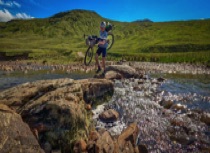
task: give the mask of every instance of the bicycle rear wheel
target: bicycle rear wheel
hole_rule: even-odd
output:
[[[84,62],[84,63],[87,67],[91,62],[93,57],[93,47],[89,47],[86,52]]]
[[[111,49],[114,43],[114,35],[110,32],[109,31],[107,39],[109,43],[108,44],[107,50]]]

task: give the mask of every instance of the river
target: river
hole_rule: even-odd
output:
[[[122,131],[130,122],[137,122],[140,130],[137,144],[138,143],[145,144],[150,152],[192,152],[201,152],[201,148],[204,148],[210,145],[210,127],[201,122],[195,118],[191,118],[193,112],[210,112],[210,75],[199,75],[177,74],[152,74],[145,77],[148,79],[127,79],[119,81],[115,80],[115,92],[111,100],[108,102],[107,107],[113,108],[120,112],[120,120],[116,123],[109,126],[97,120],[96,127],[99,128],[105,126],[110,132],[113,135]],[[44,70],[40,71],[28,71],[27,73],[19,72],[5,73],[7,72],[0,71],[0,91],[23,83],[39,80],[64,78],[81,79],[89,78],[93,77],[94,73],[75,72],[68,74],[63,71],[51,71]],[[173,105],[178,104],[185,107],[183,109],[163,109],[163,107],[159,105],[162,101],[169,101],[173,101]],[[161,83],[155,79],[161,77],[167,79]]]

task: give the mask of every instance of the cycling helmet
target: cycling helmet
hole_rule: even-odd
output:
[[[102,21],[104,22],[101,22],[100,27],[101,27],[105,28],[106,26],[106,22]]]

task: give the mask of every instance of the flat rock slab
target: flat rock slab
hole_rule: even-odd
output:
[[[110,65],[109,67],[108,65],[105,71],[105,75],[103,74],[98,74],[93,77],[98,78],[103,78],[111,80],[115,79],[130,78],[141,78],[142,76],[143,75],[139,75],[135,69],[127,65]]]
[[[137,74],[135,69],[127,65],[110,65],[112,66],[108,66],[106,69],[107,73],[109,71],[114,71],[120,74],[122,74],[120,75],[124,78],[131,78],[136,76]]]

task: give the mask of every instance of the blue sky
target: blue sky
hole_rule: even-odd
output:
[[[45,18],[53,15],[57,13],[69,10],[76,9],[94,10],[103,17],[120,21],[135,21],[135,20],[148,18],[156,22],[162,21],[166,21],[198,19],[203,19],[210,18],[210,0],[0,0],[0,21],[6,21],[10,20],[14,18],[21,18],[25,19],[30,18]]]

